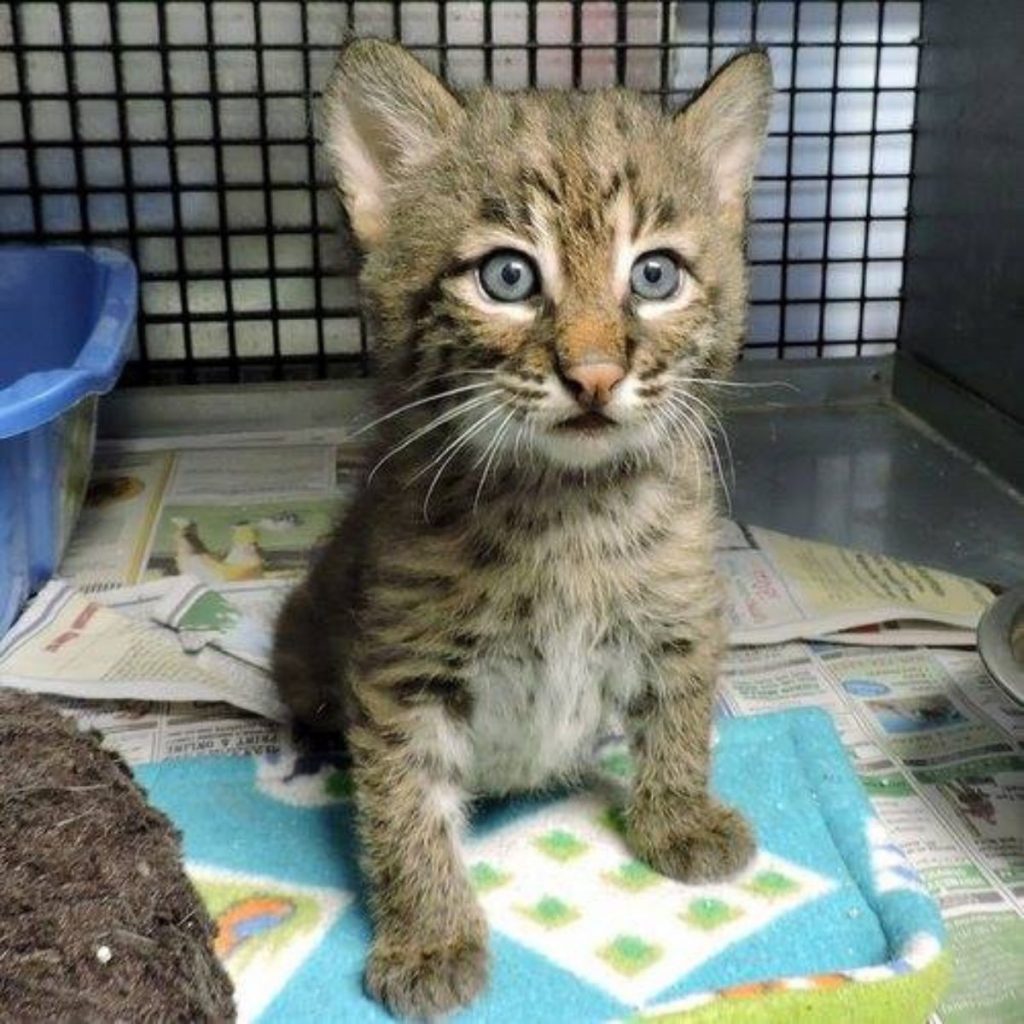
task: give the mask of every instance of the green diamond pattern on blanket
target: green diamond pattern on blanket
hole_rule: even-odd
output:
[[[768,899],[780,898],[800,887],[799,883],[781,873],[774,871],[764,871],[758,873],[745,884],[744,888],[750,892]]]
[[[576,909],[554,896],[546,895],[529,907],[524,906],[518,907],[519,911],[542,927],[550,930],[567,925],[580,917],[580,913]]]
[[[598,950],[598,955],[617,972],[628,977],[634,976],[650,967],[662,957],[663,952],[660,947],[648,943],[635,935],[619,935],[606,946]]]
[[[512,877],[508,873],[500,871],[484,861],[470,865],[470,877],[473,885],[478,892],[485,892],[505,884]]]
[[[683,915],[686,921],[692,926],[703,930],[710,931],[728,923],[743,913],[741,909],[732,906],[721,900],[709,897],[704,897],[691,901]]]
[[[479,893],[491,924],[524,946],[625,1003],[633,1005],[646,1002],[658,992],[743,937],[833,889],[833,883],[825,877],[762,850],[754,866],[734,881],[700,889],[736,911],[715,930],[692,924],[686,913],[694,888],[662,877],[629,856],[622,838],[601,824],[602,798],[590,793],[580,793],[554,800],[482,838],[468,840],[465,847],[475,861],[499,862],[511,876],[504,884]],[[521,906],[535,906],[551,891],[579,912],[573,921],[556,931],[519,912]]]
[[[631,891],[638,892],[657,884],[662,881],[662,877],[640,861],[630,860],[623,863],[613,872],[604,873],[604,879],[612,884]]]
[[[579,840],[575,835],[562,829],[556,828],[534,840],[536,847],[555,860],[561,862],[570,861],[586,852],[587,844]]]
[[[759,847],[755,862],[737,879],[692,887],[661,876],[633,857],[625,841],[620,800],[630,764],[622,742],[606,744],[594,757],[601,783],[593,788],[496,804],[480,809],[462,845],[471,880],[491,927],[493,972],[488,990],[456,1022],[602,1022],[649,1019],[664,1024],[724,1024],[762,1019],[894,1022],[921,1020],[934,1008],[949,970],[941,921],[919,878],[870,807],[826,715],[804,710],[718,723],[714,785],[726,801],[739,806],[754,824]],[[154,802],[182,829],[188,868],[218,924],[217,949],[234,981],[241,1020],[288,1024],[326,1020],[384,1022],[391,1019],[363,993],[362,970],[370,938],[352,823],[351,787],[341,767],[288,753],[264,757],[191,759],[141,766],[136,771]]]

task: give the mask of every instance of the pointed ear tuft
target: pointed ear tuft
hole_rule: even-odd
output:
[[[365,248],[371,248],[381,240],[386,226],[386,189],[395,179],[429,159],[461,118],[463,110],[454,95],[406,50],[397,44],[373,39],[352,40],[342,49],[323,97],[323,141],[337,187],[341,193],[356,235]]]
[[[696,148],[712,176],[720,202],[729,216],[743,218],[746,200],[752,185],[755,167],[766,135],[773,95],[772,69],[768,54],[761,50],[750,50],[737,55],[719,70],[677,116],[677,123],[687,143]]]

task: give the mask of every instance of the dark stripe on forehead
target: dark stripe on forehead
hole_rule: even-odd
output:
[[[505,197],[493,194],[487,194],[481,200],[478,215],[481,221],[505,227],[513,227],[516,221],[513,206]]]
[[[624,186],[624,179],[621,171],[615,171],[612,176],[607,186],[601,194],[601,199],[602,203],[608,203],[614,200],[621,192]]]
[[[628,157],[625,162],[623,172],[627,183],[632,191],[635,191],[638,185],[639,177],[639,170],[634,160]]]
[[[568,212],[568,222],[571,229],[585,234],[592,237],[600,231],[603,225],[603,208],[598,208],[591,201]]]
[[[650,204],[644,196],[636,194],[635,189],[632,196],[632,202],[634,213],[633,222],[631,232],[631,240],[635,242],[646,225],[649,217]]]
[[[521,169],[518,175],[518,184],[521,189],[537,191],[545,195],[552,203],[557,204],[561,203],[564,197],[564,189],[561,182],[556,182],[546,175],[539,169],[535,167],[526,167]]]
[[[677,223],[679,216],[678,206],[673,197],[666,195],[661,195],[656,202],[653,215],[654,224],[656,228],[662,229],[670,227]]]

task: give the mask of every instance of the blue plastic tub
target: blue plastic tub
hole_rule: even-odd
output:
[[[82,504],[91,469],[96,427],[96,395],[112,389],[128,355],[137,305],[137,275],[131,260],[115,251],[0,246],[0,636],[10,626],[26,598],[49,578],[57,567]]]

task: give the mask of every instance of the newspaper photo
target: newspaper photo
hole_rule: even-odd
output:
[[[195,577],[175,577],[170,588],[152,611],[153,619],[175,630],[186,650],[195,651],[209,645],[263,670],[269,670],[272,637],[275,619],[290,586],[280,582],[222,584],[215,589]]]
[[[150,537],[159,515],[174,462],[174,454],[169,452],[129,453],[101,452],[97,456],[78,522],[63,560],[61,572],[83,589],[100,590],[134,582],[140,578]]]
[[[286,443],[260,447],[239,436],[236,447],[187,449],[171,451],[112,446],[101,449],[80,521],[60,569],[60,575],[90,593],[169,576],[191,575],[211,584],[294,578],[302,573],[310,557],[329,534],[339,509],[351,491],[359,463],[351,448],[322,443]]]

